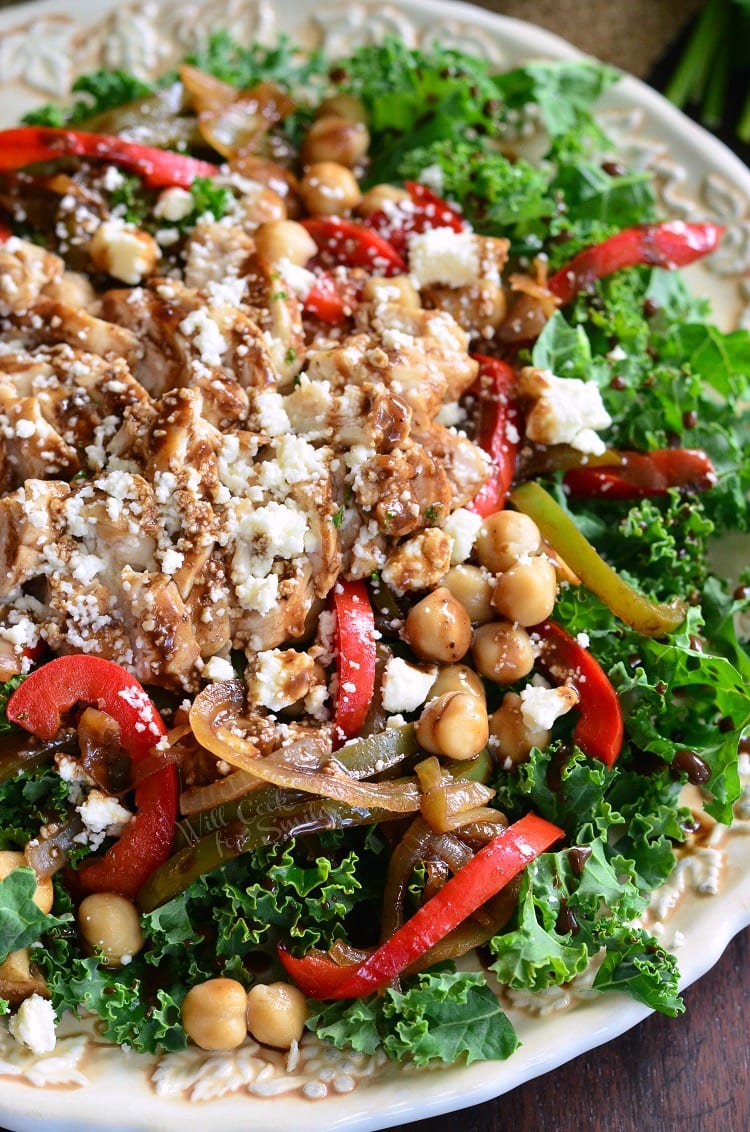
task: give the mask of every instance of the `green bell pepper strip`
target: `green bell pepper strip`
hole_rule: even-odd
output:
[[[534,520],[542,535],[588,589],[597,595],[619,619],[644,636],[654,638],[662,637],[672,632],[684,622],[687,610],[685,603],[676,599],[669,604],[653,602],[631,587],[604,561],[548,492],[535,482],[528,482],[514,489],[509,498],[510,504]]]
[[[355,807],[329,798],[314,798],[281,808],[259,806],[255,793],[245,797],[249,813],[246,818],[239,807],[236,820],[175,854],[154,872],[138,893],[137,902],[142,912],[149,912],[172,899],[201,877],[240,855],[260,847],[283,842],[300,834],[386,822],[402,816],[390,811]]]

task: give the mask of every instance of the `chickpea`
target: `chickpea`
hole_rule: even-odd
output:
[[[514,764],[525,762],[533,746],[544,748],[550,741],[550,731],[529,732],[521,712],[522,698],[516,693],[506,693],[500,706],[489,718],[490,735],[494,738],[493,750],[503,761],[508,759]]]
[[[304,267],[317,251],[316,243],[303,226],[292,220],[276,220],[261,225],[253,235],[258,253],[271,263],[277,263],[281,260],[286,260],[295,265]]]
[[[183,1001],[181,1012],[182,1024],[189,1038],[202,1049],[228,1051],[240,1045],[245,1038],[247,1030],[247,996],[242,984],[235,980],[221,977],[208,980],[191,988]]]
[[[117,968],[124,965],[143,948],[144,940],[138,913],[134,905],[124,897],[114,893],[103,892],[90,894],[81,903],[78,910],[79,928],[84,941],[90,950],[104,952],[107,967]]]
[[[506,315],[506,298],[501,286],[492,280],[484,280],[460,287],[438,286],[431,286],[424,292],[431,305],[450,314],[462,328],[475,334],[477,328],[498,327]]]
[[[373,187],[364,194],[356,208],[358,215],[366,218],[381,210],[389,204],[397,204],[411,199],[407,191],[401,188],[387,184],[381,184]]]
[[[350,94],[338,94],[322,101],[315,115],[320,118],[330,116],[337,116],[353,122],[359,122],[366,125],[368,121],[367,111],[363,103],[357,98]]]
[[[419,745],[430,753],[447,757],[456,760],[467,760],[473,758],[486,746],[489,734],[489,726],[486,708],[476,695],[459,691],[451,691],[432,699],[423,710],[416,727],[416,735]]]
[[[514,566],[522,556],[539,554],[541,547],[541,535],[535,523],[527,516],[522,513],[504,510],[497,513],[488,518],[478,532],[475,545],[480,564],[494,572],[507,570]]]
[[[246,230],[254,231],[261,225],[284,220],[287,216],[287,201],[276,191],[268,187],[259,187],[257,191],[245,193],[237,200],[238,223]]]
[[[368,128],[364,123],[351,120],[341,116],[328,115],[319,118],[311,125],[301,149],[301,157],[304,165],[332,161],[348,168],[356,166],[366,155],[370,140]]]
[[[473,669],[466,665],[460,664],[441,666],[428,695],[428,702],[433,699],[446,693],[457,691],[476,696],[483,704],[487,701],[484,685]]]
[[[538,556],[516,565],[499,576],[492,595],[492,604],[501,615],[524,626],[535,625],[549,617],[554,607],[557,594],[557,576],[553,565],[547,558]]]
[[[305,206],[313,215],[338,215],[356,206],[362,198],[358,184],[350,170],[344,166],[331,161],[314,163],[307,168],[300,184],[300,192]]]
[[[423,660],[450,663],[460,660],[467,652],[471,643],[471,624],[469,616],[463,607],[445,587],[440,587],[412,607],[407,617],[405,627],[405,637],[419,658]]]
[[[4,879],[12,873],[17,867],[31,867],[23,852],[3,849],[0,853],[0,880]],[[37,885],[32,898],[34,903],[45,913],[50,913],[54,898],[54,892],[51,878],[37,878]]]
[[[526,675],[532,670],[534,663],[534,655],[530,638],[525,629],[516,626],[506,621],[496,621],[479,627],[476,632],[472,652],[476,668],[480,675],[504,685],[510,684]]]
[[[307,1012],[307,1004],[304,994],[295,986],[282,982],[276,982],[268,985],[256,984],[247,994],[247,1028],[252,1036],[262,1044],[281,1049],[289,1049],[292,1043],[299,1041],[303,1033]]]
[[[450,569],[442,580],[442,585],[447,588],[466,610],[472,622],[481,624],[492,620],[494,616],[491,603],[492,593],[492,584],[485,571],[478,567],[470,565],[459,565]]]
[[[365,284],[362,293],[362,297],[365,302],[391,302],[408,309],[416,309],[421,308],[421,297],[407,276],[393,276],[386,278],[372,275]]]

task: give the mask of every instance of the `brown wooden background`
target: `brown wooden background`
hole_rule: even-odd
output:
[[[572,1132],[750,1132],[750,938],[746,932],[732,942],[715,968],[685,993],[687,1013],[674,1020],[655,1015],[622,1037],[496,1100],[454,1114],[409,1125],[412,1132]],[[546,26],[591,53],[657,83],[666,72],[671,46],[700,0],[483,0],[479,0],[481,6]],[[0,7],[8,7],[15,0],[0,0]],[[211,1128],[210,1111],[206,1112],[207,1129]]]

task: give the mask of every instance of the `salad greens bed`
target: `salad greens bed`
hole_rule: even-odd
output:
[[[750,606],[750,570],[729,586],[710,569],[713,540],[729,531],[747,531],[750,478],[750,333],[722,333],[709,325],[707,303],[690,295],[678,273],[632,267],[598,283],[550,320],[526,360],[564,377],[596,379],[613,422],[609,444],[643,451],[675,445],[706,450],[719,474],[716,488],[688,498],[679,492],[634,503],[602,500],[571,506],[553,476],[547,485],[581,530],[624,578],[658,601],[680,596],[690,604],[686,622],[669,638],[647,640],[628,628],[586,589],[562,586],[554,616],[573,635],[584,633],[621,697],[627,726],[624,750],[612,770],[568,749],[570,722],[559,721],[553,744],[513,772],[498,772],[495,803],[512,820],[531,809],[565,829],[570,844],[589,853],[583,870],[568,849],[544,854],[526,869],[510,924],[489,943],[488,968],[508,987],[532,992],[569,981],[601,954],[593,988],[619,991],[670,1015],[681,1011],[676,960],[637,922],[695,826],[680,797],[686,778],[680,757],[688,749],[709,767],[706,811],[720,822],[729,822],[739,793],[738,744],[750,721],[750,654],[735,633],[736,615]],[[291,91],[299,105],[283,127],[299,141],[321,96],[334,90],[354,93],[367,107],[372,142],[367,184],[418,178],[427,169],[480,233],[510,237],[513,256],[547,255],[553,271],[581,249],[623,228],[657,218],[649,175],[622,170],[592,114],[597,97],[618,78],[614,71],[591,62],[537,63],[497,76],[477,59],[438,46],[428,56],[393,41],[359,50],[333,67],[318,54],[302,59],[290,44],[246,48],[219,32],[191,61],[241,88],[267,78]],[[110,972],[78,946],[69,897],[60,883],[53,917],[32,904],[33,876],[19,869],[0,883],[0,933],[5,951],[33,944],[56,1011],[85,1009],[101,1017],[106,1038],[142,1051],[177,1050],[186,1045],[179,1007],[189,985],[221,973],[250,984],[253,957],[282,938],[297,955],[340,939],[369,946],[368,926],[377,922],[388,853],[382,833],[374,829],[309,836],[241,856],[142,919],[147,946],[123,969]],[[369,999],[315,1006],[307,1025],[334,1045],[426,1063],[508,1057],[518,1042],[483,974],[460,972],[447,963]],[[67,783],[48,769],[0,785],[1,848],[21,847],[66,804]],[[77,80],[71,106],[37,109],[25,121],[51,125],[74,124],[171,83],[172,75],[153,86],[122,72],[98,73]],[[526,123],[543,125],[548,141],[545,155],[533,164],[511,153]],[[195,184],[196,211],[222,215],[222,189],[208,180]],[[119,190],[131,219],[145,222],[146,200],[135,178]],[[425,878],[414,873],[414,901]]]

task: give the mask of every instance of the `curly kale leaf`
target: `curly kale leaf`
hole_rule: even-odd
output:
[[[507,1058],[519,1044],[513,1028],[481,974],[441,970],[422,973],[406,983],[403,992],[388,988],[382,996],[325,1006],[308,1018],[308,1026],[320,1037],[343,1049],[347,1048],[372,1053],[381,1045],[390,1059],[401,1061],[409,1060],[420,1067],[439,1061],[448,1064]]]

